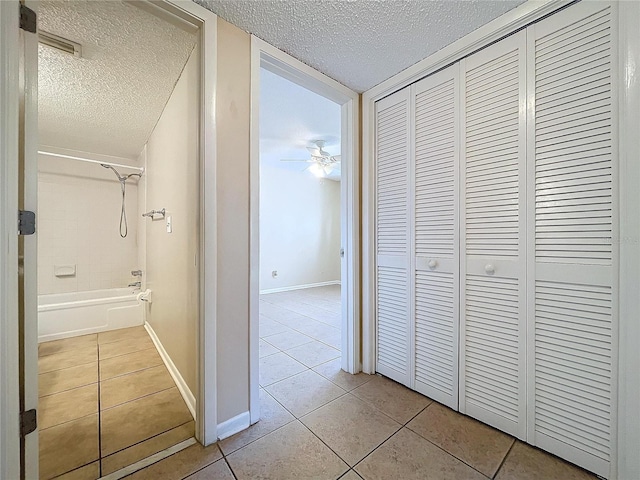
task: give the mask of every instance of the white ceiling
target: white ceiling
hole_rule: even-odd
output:
[[[261,68],[260,99],[260,165],[304,172],[311,164],[300,162],[282,162],[281,159],[310,159],[310,154],[306,147],[313,146],[312,140],[326,140],[325,150],[332,155],[340,155],[341,106],[323,97]],[[336,169],[327,178],[334,180],[340,180],[340,170]],[[304,174],[312,175],[311,171]]]
[[[83,55],[80,59],[43,46],[39,47],[39,125],[40,145],[132,158],[137,158],[152,131],[195,44],[195,36],[134,6],[118,1],[73,0],[69,1],[42,1],[39,8],[39,28],[82,44]]]
[[[194,0],[210,9],[221,17],[271,44],[356,91],[363,92],[439,50],[525,1],[520,0]]]

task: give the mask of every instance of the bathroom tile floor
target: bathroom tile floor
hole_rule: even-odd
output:
[[[93,480],[111,473],[192,437],[194,433],[194,421],[175,384],[146,331],[142,326],[48,342],[39,345],[39,405],[40,479],[81,479]]]
[[[481,479],[514,480],[595,480],[594,476],[568,463],[518,441],[505,434],[449,409],[384,377],[364,375],[350,375],[340,370],[339,335],[340,308],[339,287],[319,288],[261,296],[260,351],[260,390],[261,420],[248,429],[209,447],[192,446],[133,474],[131,480],[155,479],[224,480],[267,479],[282,480],[321,479],[364,480],[463,480]]]

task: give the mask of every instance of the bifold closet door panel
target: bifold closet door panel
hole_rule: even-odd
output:
[[[459,63],[414,84],[412,97],[414,108],[413,118],[415,143],[414,236],[415,298],[414,389],[456,410],[458,406],[459,249],[458,178],[459,164]]]
[[[461,64],[461,93],[463,109],[462,146],[462,209],[461,232],[464,256],[461,266],[460,385],[460,411],[520,438],[526,438],[526,236],[526,32],[521,31],[463,60]]]
[[[535,111],[529,125],[529,175],[531,234],[529,275],[530,323],[533,334],[530,338],[529,388],[530,392],[529,441],[604,477],[609,477],[615,432],[616,350],[616,284],[617,272],[616,231],[616,102],[613,90],[616,52],[614,7],[608,3],[583,1],[529,28],[528,54],[530,75],[529,88],[535,101]]]
[[[406,88],[376,103],[376,156],[375,160],[376,182],[376,322],[377,334],[376,371],[405,385],[410,385],[411,373],[410,354],[411,350],[410,299],[411,280],[410,275],[410,150],[410,88]]]

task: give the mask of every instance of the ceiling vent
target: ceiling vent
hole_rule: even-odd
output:
[[[82,47],[80,44],[39,29],[38,33],[39,43],[46,46],[74,56],[80,58],[82,57]]]

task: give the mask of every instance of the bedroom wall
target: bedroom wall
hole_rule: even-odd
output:
[[[262,165],[260,173],[260,291],[328,282],[339,282],[340,276],[340,182],[319,178],[307,171],[295,171]],[[271,275],[274,270],[278,272],[276,278]]]

